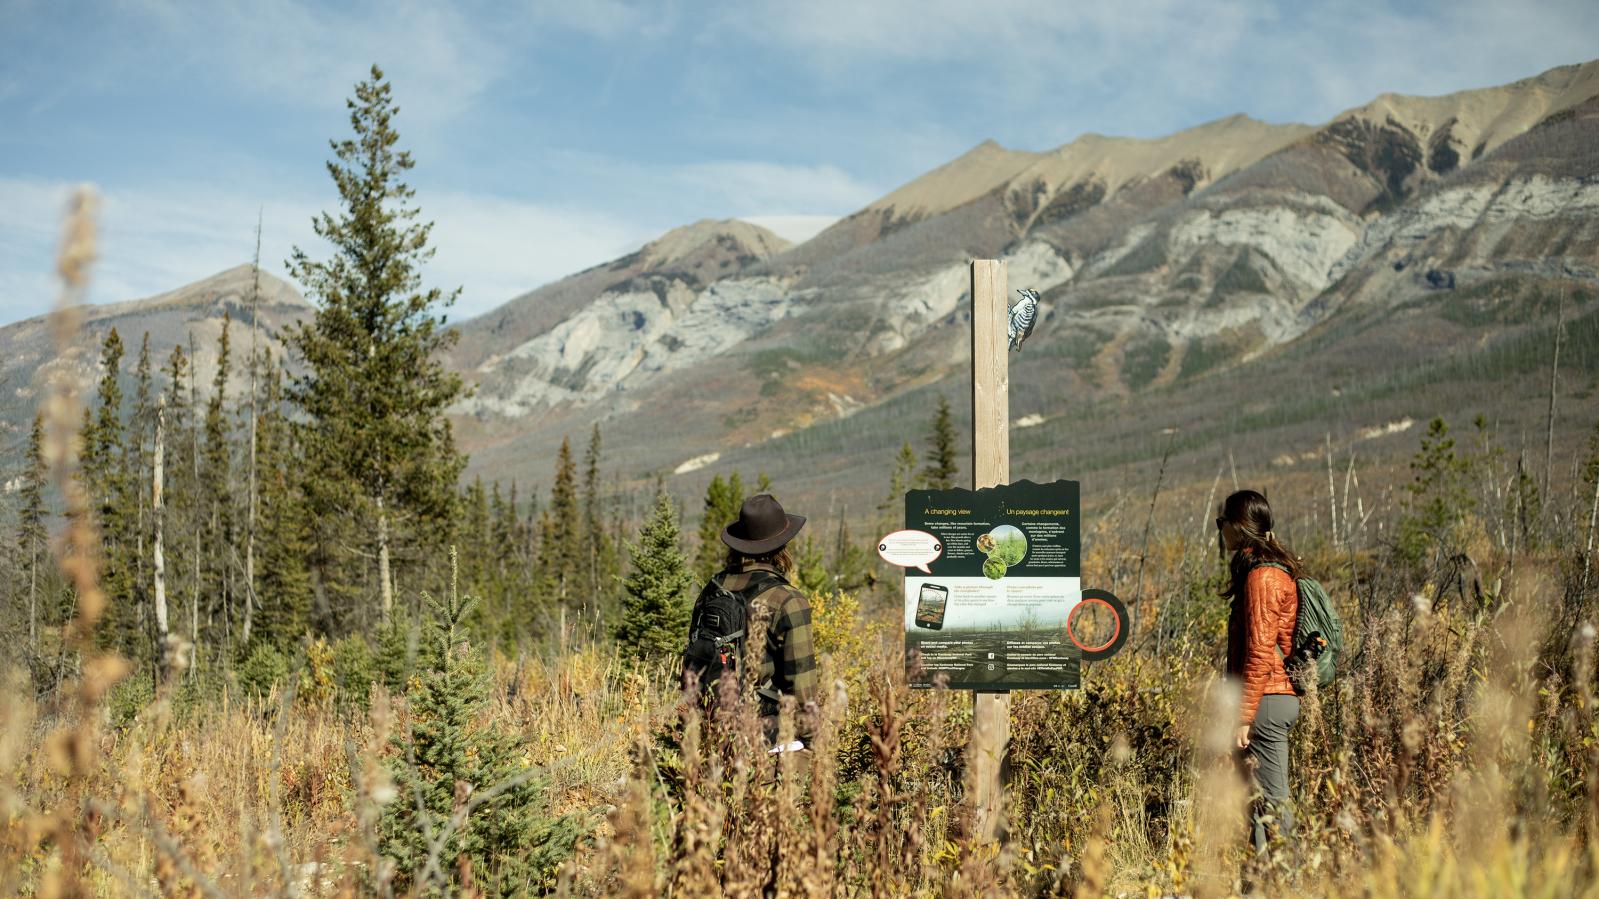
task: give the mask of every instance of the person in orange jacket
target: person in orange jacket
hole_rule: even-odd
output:
[[[1252,803],[1251,840],[1257,852],[1266,851],[1266,815],[1273,815],[1285,837],[1291,833],[1294,822],[1290,799],[1289,732],[1299,714],[1299,698],[1283,662],[1291,655],[1298,612],[1297,580],[1301,561],[1274,535],[1272,510],[1262,493],[1241,489],[1226,497],[1216,521],[1222,548],[1233,553],[1230,564],[1231,581],[1223,596],[1230,597],[1226,673],[1242,683],[1242,704],[1233,739],[1242,762],[1253,769],[1252,784],[1263,800]]]

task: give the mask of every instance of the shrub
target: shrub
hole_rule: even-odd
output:
[[[375,657],[365,640],[356,636],[350,636],[338,641],[332,648],[332,655],[336,701],[341,708],[367,711],[370,706],[371,689],[380,672]]]
[[[262,698],[284,683],[291,669],[291,659],[272,644],[263,641],[257,645],[235,671],[238,685],[247,697]]]
[[[380,826],[381,852],[392,865],[393,886],[421,894],[468,892],[474,888],[505,896],[548,890],[558,869],[589,830],[575,815],[554,817],[548,811],[541,776],[526,765],[517,736],[482,720],[490,690],[482,661],[468,643],[463,623],[471,601],[460,598],[453,577],[450,592],[442,602],[427,596],[432,613],[422,645],[421,667],[409,689],[410,722],[393,740],[395,753],[387,763],[398,790],[397,799],[386,807]]]

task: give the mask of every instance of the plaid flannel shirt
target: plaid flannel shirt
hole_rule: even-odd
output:
[[[764,650],[759,665],[746,668],[756,673],[756,685],[762,701],[762,715],[777,715],[777,695],[791,694],[796,700],[796,729],[803,740],[808,736],[806,705],[815,701],[818,687],[818,674],[815,661],[810,603],[804,593],[791,586],[780,584],[771,587],[751,599],[749,620],[751,638],[746,645],[746,654],[753,653],[755,638],[764,633]],[[735,593],[747,586],[758,569],[781,574],[777,567],[762,563],[747,563],[738,571],[724,572],[721,576],[723,587]]]

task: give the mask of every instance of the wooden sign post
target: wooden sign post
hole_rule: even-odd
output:
[[[972,375],[973,490],[1009,483],[1008,340],[1007,333],[1008,289],[1005,263],[997,260],[973,260],[971,270],[972,326]],[[1003,824],[1001,764],[1008,745],[1010,725],[1010,698],[1008,692],[975,692],[974,711],[967,761],[971,775],[973,813],[979,839],[990,843],[998,837]]]

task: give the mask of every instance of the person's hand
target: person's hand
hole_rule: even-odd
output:
[[[1250,742],[1249,734],[1251,726],[1248,724],[1242,724],[1238,726],[1235,735],[1235,743],[1238,749],[1243,749],[1247,748]]]

